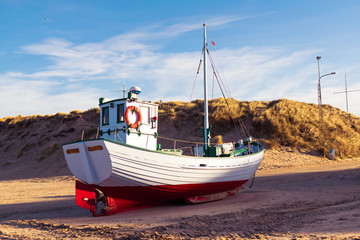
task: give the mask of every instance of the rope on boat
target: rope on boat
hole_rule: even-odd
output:
[[[252,181],[249,187],[249,189],[251,189],[254,183],[255,177],[255,172],[254,175],[252,177]]]
[[[255,172],[253,176],[252,175],[252,180],[250,186],[248,187],[241,187],[241,189],[251,189],[254,183],[255,179]]]

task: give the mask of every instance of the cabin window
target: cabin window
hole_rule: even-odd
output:
[[[103,107],[102,110],[102,125],[109,125],[109,107]]]
[[[145,124],[149,125],[150,123],[150,107],[147,107],[141,106],[140,109],[142,117],[142,123]]]
[[[123,118],[125,118],[124,114],[125,116],[124,109],[124,104],[118,104],[117,107],[117,123],[120,123],[125,121],[125,119]]]

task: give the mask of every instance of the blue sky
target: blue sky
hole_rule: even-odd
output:
[[[318,77],[316,56],[322,56],[320,62],[321,74],[337,71],[336,75],[321,78],[323,103],[346,110],[345,95],[332,93],[344,90],[344,77],[346,72],[349,90],[360,89],[360,1],[316,1],[312,0],[272,1],[241,0],[233,1],[139,1],[126,1],[64,0],[60,1],[0,0],[0,88],[1,96],[0,117],[21,115],[50,114],[75,110],[85,110],[97,106],[99,97],[118,98],[122,96],[121,91],[125,77],[127,88],[136,85],[142,87],[141,100],[181,100],[186,101],[202,98],[202,74],[197,78],[195,91],[190,100],[191,92],[200,58],[203,38],[202,23],[207,22],[208,39],[215,42],[216,47],[209,46],[213,59],[217,62],[223,80],[227,82],[233,97],[239,100],[273,100],[284,98],[317,104],[317,81]],[[349,111],[360,117],[360,92],[351,92],[349,96]],[[209,71],[209,96],[220,97],[219,91],[211,88],[213,79]]]

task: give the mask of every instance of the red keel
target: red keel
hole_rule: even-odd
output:
[[[241,186],[249,180],[226,182],[195,184],[171,185],[152,186],[132,187],[104,187],[89,185],[76,179],[76,204],[81,207],[90,210],[94,216],[105,215],[110,215],[115,213],[153,206],[175,200],[185,199],[189,203],[198,203],[218,200],[226,197],[227,196],[235,194]],[[99,203],[103,207],[99,210]]]

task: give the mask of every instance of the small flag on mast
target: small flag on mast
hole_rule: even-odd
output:
[[[214,47],[215,45],[214,41],[211,41],[213,45]]]

